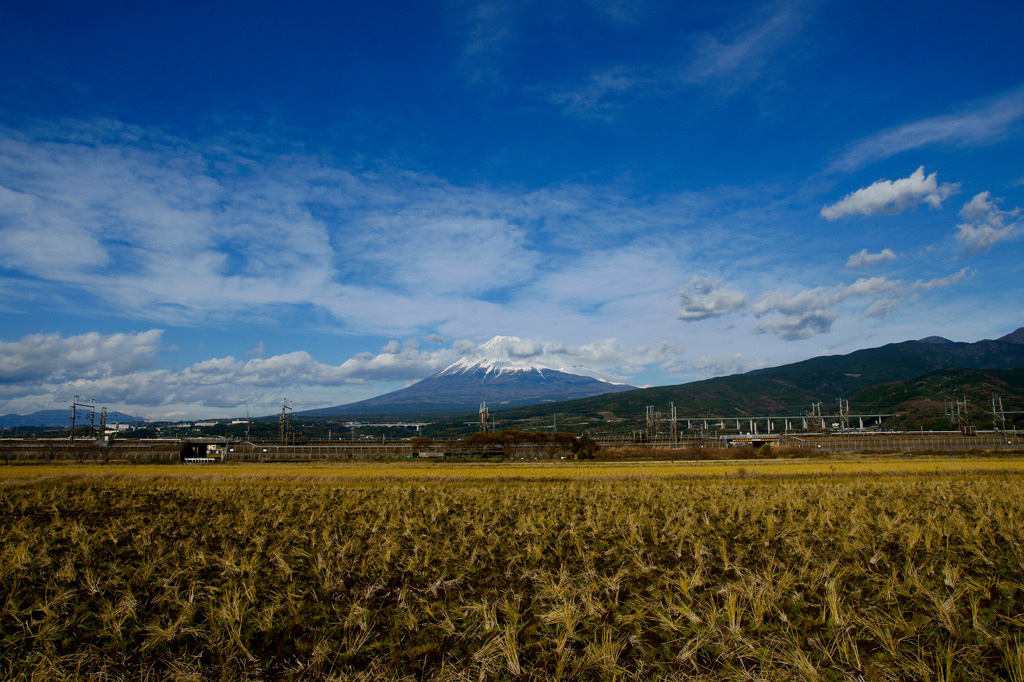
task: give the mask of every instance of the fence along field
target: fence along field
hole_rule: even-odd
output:
[[[80,441],[74,444],[63,438],[23,439],[0,439],[0,459],[4,462],[168,462],[206,456],[208,447],[217,447],[217,458],[229,461],[361,461],[416,458],[428,454],[457,458],[495,457],[509,459],[576,459],[576,452],[564,443],[507,442],[502,445],[482,445],[470,439],[459,441],[438,441],[422,447],[403,441],[383,443],[321,441],[299,444],[237,442],[216,438],[95,441]],[[785,436],[769,445],[775,456],[815,456],[823,453],[850,452],[944,452],[971,453],[1024,451],[1024,439],[1014,431],[965,437],[958,434],[843,434],[828,436]],[[706,459],[748,458],[756,456],[757,449],[749,446],[725,447],[725,441],[717,439],[689,438],[676,441],[663,440],[637,444],[630,440],[604,441],[594,454],[599,459],[637,458]],[[205,441],[198,451],[192,441]]]
[[[105,466],[3,467],[0,585],[3,597],[1,654],[11,678],[102,677],[128,678],[337,679],[1024,679],[1024,461],[1007,459],[712,464],[368,465],[242,466],[218,468]]]

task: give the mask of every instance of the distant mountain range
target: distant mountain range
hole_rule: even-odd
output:
[[[48,410],[38,411],[27,415],[9,414],[0,416],[0,428],[21,427],[69,427],[71,414],[69,409]],[[133,423],[145,421],[140,418],[115,411],[107,413],[107,424],[122,423]],[[80,412],[77,418],[77,426],[88,424],[88,414]],[[100,415],[97,410],[95,419],[98,428]]]
[[[868,398],[877,403],[889,384],[908,381],[947,369],[1004,370],[1024,368],[1024,327],[998,339],[964,343],[935,336],[856,351],[844,355],[822,356],[782,366],[677,385],[641,389],[517,362],[511,359],[467,358],[408,388],[360,402],[300,413],[304,416],[375,414],[465,415],[474,412],[484,400],[491,410],[501,410],[503,419],[549,416],[554,413],[639,415],[651,404],[664,411],[672,402],[680,416],[736,416],[804,414],[812,403],[821,402],[828,413],[839,398],[850,399],[870,389],[879,389]],[[503,347],[515,339],[496,337],[487,346],[500,357]],[[893,397],[882,400],[892,410]]]
[[[373,398],[348,404],[294,413],[298,416],[320,416],[401,414],[462,415],[475,412],[484,401],[491,410],[546,403],[552,403],[610,393],[633,390],[633,386],[614,383],[567,371],[519,361],[508,350],[520,339],[499,336],[492,339],[482,346],[483,357],[462,358],[434,375],[405,388]]]
[[[1006,371],[1024,369],[1024,327],[998,339],[966,343],[935,337],[886,345],[842,355],[822,356],[782,366],[677,385],[639,389],[632,386],[604,381],[564,368],[556,369],[522,362],[509,350],[518,340],[511,337],[496,337],[482,347],[482,355],[461,359],[436,374],[406,388],[363,401],[296,413],[300,417],[396,415],[441,418],[474,414],[483,401],[506,420],[564,413],[637,417],[651,404],[661,411],[674,404],[680,416],[710,416],[739,417],[806,413],[812,403],[822,402],[825,413],[834,412],[837,399],[850,399],[852,411],[875,409],[907,411],[923,406],[934,412],[934,402],[957,393],[974,396],[975,406],[997,394],[1005,401],[1024,404],[1024,371]],[[68,426],[69,409],[0,416],[0,427],[27,426]],[[108,413],[108,423],[143,421],[122,412]]]
[[[838,398],[851,399],[853,412],[858,409],[855,399],[862,392],[888,386],[864,397],[874,402],[881,400],[891,408],[899,392],[896,383],[910,381],[944,370],[1007,370],[1024,368],[1024,331],[1023,327],[1001,338],[970,343],[953,342],[939,337],[889,344],[876,348],[859,350],[845,355],[822,356],[791,364],[678,385],[647,388],[572,401],[553,406],[533,406],[502,412],[502,419],[549,416],[552,412],[633,416],[642,414],[648,404],[664,411],[672,402],[681,416],[716,416],[793,415],[806,413],[812,403],[821,402],[826,412],[833,411]],[[888,389],[894,394],[884,397]],[[1020,375],[1009,374],[1010,380]]]

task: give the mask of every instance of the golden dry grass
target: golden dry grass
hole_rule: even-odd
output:
[[[910,475],[933,474],[962,475],[1004,472],[1024,472],[1024,458],[1011,456],[975,457],[878,457],[852,456],[797,461],[792,459],[625,462],[499,462],[493,463],[436,461],[430,462],[378,462],[236,463],[211,465],[66,463],[30,466],[0,466],[0,485],[38,481],[54,482],[59,480],[156,481],[189,480],[200,482],[254,482],[261,481],[327,483],[364,482],[369,479],[396,480],[500,480],[697,479],[742,476],[793,477],[807,476]]]
[[[12,679],[574,679],[1020,679],[1024,664],[1024,463],[1018,459],[912,459],[687,463],[397,464],[1,467],[0,492],[0,655]]]

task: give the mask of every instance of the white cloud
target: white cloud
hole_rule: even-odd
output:
[[[897,259],[897,255],[890,248],[886,248],[878,253],[870,253],[867,249],[863,249],[857,253],[850,256],[847,261],[846,268],[869,267],[892,261]]]
[[[771,315],[778,316],[758,323],[753,329],[755,334],[769,333],[789,341],[809,338],[816,335],[828,333],[840,313],[834,307],[850,299],[863,298],[876,299],[866,314],[873,317],[880,316],[895,306],[895,302],[903,295],[903,285],[900,281],[879,277],[858,279],[850,285],[809,289],[795,294],[782,290],[769,291],[761,295],[752,306],[753,314],[759,318]],[[887,303],[877,303],[880,299]]]
[[[6,383],[21,383],[58,382],[71,377],[120,377],[135,371],[151,362],[159,349],[162,331],[156,329],[134,334],[122,334],[102,335],[96,332],[74,336],[64,337],[57,333],[28,335],[15,342],[0,342],[0,381]]]
[[[0,398],[23,403],[27,399],[40,400],[43,393],[59,403],[73,395],[87,396],[117,409],[166,408],[184,409],[191,414],[208,413],[210,408],[232,409],[247,403],[267,409],[287,395],[322,404],[341,388],[355,387],[365,391],[374,384],[421,379],[459,357],[455,347],[423,352],[416,349],[415,342],[400,345],[395,342],[387,343],[378,354],[361,353],[336,366],[316,361],[306,350],[242,361],[230,356],[207,359],[181,369],[143,370],[154,358],[162,331],[153,330],[135,335],[102,335],[95,333],[63,338],[56,334],[27,336],[16,342],[0,344]]]
[[[711,357],[703,356],[691,364],[702,375],[711,376],[721,376],[742,373],[769,366],[767,360],[763,358],[750,359],[740,352],[731,356],[723,357]]]
[[[269,206],[266,197],[285,194],[273,178],[265,177],[258,187],[246,181],[235,187],[206,175],[206,165],[195,150],[149,150],[133,139],[107,140],[99,129],[92,143],[39,141],[11,137],[0,140],[0,182],[31,198],[33,210],[14,213],[5,210],[10,203],[0,200],[0,211],[7,214],[6,226],[0,231],[19,270],[28,275],[90,290],[118,309],[150,309],[158,317],[265,302],[272,304],[292,300],[297,286],[323,284],[331,255],[327,230],[292,200]]]
[[[447,316],[471,313],[476,299],[495,288],[512,287],[527,281],[548,256],[528,243],[524,227],[549,199],[539,194],[524,203],[521,198],[497,192],[452,186],[429,176],[401,173],[356,175],[301,157],[267,158],[260,165],[180,141],[173,147],[149,148],[153,141],[135,130],[131,139],[108,137],[105,129],[93,130],[91,141],[84,126],[71,141],[35,140],[19,134],[0,138],[0,233],[12,269],[41,281],[91,294],[120,314],[173,323],[192,323],[281,306],[308,304],[330,312],[352,329],[410,331],[442,321]]]
[[[845,287],[839,287],[836,291],[834,299],[837,302],[853,297],[872,297],[887,294],[900,289],[903,284],[899,281],[894,281],[884,277],[875,277],[871,278],[860,278],[853,283]]]
[[[956,114],[925,119],[884,131],[858,142],[833,163],[831,168],[835,171],[849,171],[872,162],[888,158],[900,153],[932,144],[947,144],[966,145],[991,143],[1002,138],[1014,123],[1024,116],[1024,89],[1015,89],[992,100],[972,105],[967,111]]]
[[[677,292],[680,298],[680,308],[675,317],[688,321],[705,319],[722,316],[740,310],[747,305],[747,296],[741,292],[721,288],[721,282],[705,277],[698,276],[691,279],[688,284]]]
[[[1019,232],[1019,222],[1006,223],[1008,219],[1015,219],[1020,213],[1020,207],[1006,212],[997,208],[1000,199],[992,199],[990,192],[986,191],[974,196],[972,200],[964,205],[960,213],[965,222],[958,224],[956,237],[962,248],[963,256],[987,251],[996,243],[1015,237]]]
[[[695,278],[679,293],[683,304],[676,316],[683,319],[705,319],[747,309],[760,321],[750,330],[755,334],[769,334],[785,341],[797,341],[829,333],[840,316],[847,312],[859,313],[861,317],[875,319],[883,317],[902,306],[906,299],[915,300],[919,293],[960,284],[970,278],[972,272],[966,268],[958,272],[933,280],[916,282],[909,285],[900,280],[891,280],[882,276],[875,278],[861,278],[849,284],[832,287],[817,287],[797,292],[781,289],[766,291],[750,304],[744,293],[722,289],[720,283],[706,278]],[[698,370],[712,369],[717,360],[710,360],[707,368],[695,363],[692,367]]]
[[[462,357],[516,360],[617,382],[649,366],[677,363],[683,349],[667,342],[653,346],[628,346],[611,337],[580,345],[505,336],[492,344],[459,340],[446,347],[420,351],[416,340],[386,342],[377,353],[358,353],[336,366],[318,361],[305,351],[241,360],[229,356],[206,359],[181,369],[144,369],[156,359],[162,330],[152,330],[138,334],[31,335],[14,342],[0,343],[0,399],[10,406],[34,405],[25,412],[61,405],[75,395],[86,396],[114,409],[136,413],[143,409],[152,416],[178,412],[188,415],[235,412],[244,404],[268,412],[286,396],[293,399],[298,410],[349,402],[394,389],[394,383],[410,383],[427,377]]]
[[[245,355],[251,357],[262,358],[266,357],[265,348],[263,341],[258,341],[257,346],[250,350],[244,352]]]
[[[684,194],[634,201],[611,188],[566,184],[528,191],[458,186],[426,174],[392,170],[356,172],[331,167],[312,157],[262,155],[257,162],[216,146],[164,139],[156,132],[134,129],[124,135],[98,123],[45,134],[0,134],[0,228],[9,272],[19,273],[16,287],[55,308],[65,298],[125,317],[179,325],[265,317],[271,320],[301,308],[328,314],[332,323],[348,332],[406,336],[436,332],[468,337],[493,330],[486,322],[509,314],[508,292],[515,292],[526,321],[528,308],[549,306],[551,320],[591,315],[609,302],[652,293],[651,267],[660,267],[669,288],[684,249],[667,238],[649,239],[690,224],[714,202],[705,197]],[[556,304],[540,283],[567,284]],[[645,257],[644,276],[632,274]],[[687,239],[700,238],[695,227]]]
[[[923,202],[934,209],[941,208],[941,202],[959,190],[959,184],[937,183],[935,172],[925,177],[923,165],[908,177],[896,180],[880,180],[865,188],[859,189],[833,205],[825,206],[819,214],[828,220],[853,215],[866,215],[895,214]]]
[[[587,344],[575,345],[552,341],[505,336],[499,336],[470,349],[465,349],[464,355],[470,359],[511,360],[611,381],[622,381],[646,367],[654,365],[667,365],[677,362],[684,350],[671,342],[652,345],[628,346],[613,338],[600,339]]]
[[[374,216],[367,220],[367,230],[349,243],[349,248],[355,247],[361,256],[361,266],[376,269],[380,274],[377,282],[387,281],[404,289],[427,287],[435,294],[479,294],[491,289],[513,286],[529,280],[537,267],[543,260],[543,255],[528,248],[524,230],[502,218],[479,219],[468,216],[449,216],[437,210],[442,207],[417,206],[388,216]],[[439,267],[445,261],[458,266]]]
[[[974,275],[974,271],[969,268],[964,268],[959,271],[948,276],[940,278],[935,278],[927,281],[921,280],[916,281],[911,287],[917,291],[929,291],[933,289],[957,285],[969,279]]]
[[[0,130],[0,185],[9,189],[0,200],[0,240],[10,247],[0,287],[13,287],[22,295],[0,304],[19,308],[40,303],[54,312],[83,305],[107,314],[164,325],[188,326],[238,321],[311,324],[345,333],[405,338],[437,333],[452,338],[475,338],[505,327],[525,336],[543,334],[580,342],[605,336],[609,317],[626,326],[623,342],[644,343],[651,320],[671,319],[677,310],[671,295],[692,263],[727,253],[731,262],[763,257],[765,241],[750,227],[782,226],[784,212],[760,193],[731,190],[635,197],[620,185],[598,186],[564,183],[533,190],[457,185],[427,174],[388,168],[360,172],[326,165],[321,158],[253,152],[246,158],[228,145],[197,144],[138,128],[125,133],[99,124],[29,134]],[[74,257],[60,255],[49,244],[74,244]],[[708,313],[732,306],[727,289]]]
[[[877,319],[885,317],[899,308],[902,304],[901,297],[894,297],[878,299],[870,305],[863,313],[863,318],[873,319]]]
[[[396,341],[391,341],[382,348],[380,353],[360,353],[347,360],[337,368],[337,374],[347,382],[356,381],[376,382],[381,381],[412,381],[422,379],[454,361],[459,357],[459,350],[455,347],[421,351],[412,344],[399,345]]]
[[[884,317],[902,306],[906,300],[916,300],[920,294],[936,289],[958,285],[973,276],[973,271],[965,268],[948,276],[926,280],[918,280],[912,284],[884,277],[860,278],[850,284],[831,287],[818,287],[794,293],[783,289],[769,291],[759,296],[750,308],[756,318],[765,318],[751,329],[756,334],[771,334],[787,341],[801,340],[830,332],[834,323],[843,311],[856,310],[867,300],[867,306],[860,311],[861,318],[876,319]]]
[[[838,313],[829,309],[812,309],[793,314],[788,314],[776,319],[759,323],[752,329],[755,334],[761,334],[770,333],[784,340],[791,341],[806,339],[813,336],[830,332],[832,325],[838,317]]]
[[[358,400],[423,377],[476,348],[472,342],[505,328],[525,338],[562,340],[523,350],[565,367],[584,366],[603,378],[655,377],[662,370],[688,374],[680,348],[669,342],[680,338],[679,320],[734,320],[753,311],[748,292],[778,264],[781,244],[794,263],[806,263],[806,245],[794,239],[792,197],[772,197],[767,191],[726,188],[700,193],[635,196],[625,183],[593,187],[568,182],[537,189],[457,185],[427,174],[384,167],[372,171],[337,168],[309,156],[253,153],[249,159],[218,145],[166,139],[149,130],[118,131],[83,123],[70,133],[26,134],[0,130],[0,242],[8,249],[0,284],[2,310],[22,314],[37,306],[45,313],[80,308],[157,325],[194,326],[272,323],[339,334],[379,336],[380,350],[323,363],[314,348],[269,357],[256,335],[220,358],[191,357],[173,370],[158,362],[156,350],[120,353],[126,367],[48,375],[33,386],[13,380],[0,388],[4,396],[41,402],[42,396],[105,391],[112,401],[130,398],[164,412],[208,413],[215,406],[275,404],[286,394],[305,408]],[[833,299],[831,290],[815,305],[759,309],[758,329],[791,339],[819,333],[851,310],[871,317],[892,310],[921,284],[885,294]],[[719,349],[696,335],[684,341],[691,354],[714,358],[745,347]],[[696,276],[680,289],[680,273],[717,272],[726,280]],[[39,361],[21,373],[45,372],[46,362]],[[787,345],[763,338],[756,341],[758,356],[768,344]],[[402,339],[418,337],[429,354]],[[884,256],[863,251],[863,263]]]

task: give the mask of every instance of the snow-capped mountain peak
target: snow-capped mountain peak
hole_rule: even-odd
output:
[[[498,335],[480,345],[471,353],[448,366],[434,376],[438,377],[465,374],[479,374],[486,380],[514,373],[536,373],[541,379],[545,379],[545,373],[557,372],[566,374],[584,376],[615,387],[629,387],[627,384],[602,377],[601,373],[579,364],[566,364],[571,356],[564,356],[564,349],[553,350],[542,343],[513,336]]]
[[[448,376],[458,374],[480,373],[487,374],[493,373],[497,375],[516,372],[537,372],[541,374],[551,368],[526,362],[506,359],[494,359],[483,357],[463,358],[450,365],[435,376]]]
[[[368,413],[435,412],[446,411],[472,413],[484,401],[494,409],[568,400],[627,390],[633,387],[596,378],[578,366],[561,369],[562,361],[569,359],[562,351],[546,348],[542,343],[509,336],[496,336],[436,374],[403,389],[343,407],[349,412],[364,411]],[[541,359],[552,364],[540,364]]]
[[[528,361],[524,358],[536,355],[540,349],[536,343],[511,336],[496,336],[480,346],[478,351],[453,363],[435,376],[443,376],[479,372],[486,374],[494,373],[499,375],[514,372],[539,372],[542,376],[544,371],[554,369],[546,365]]]

